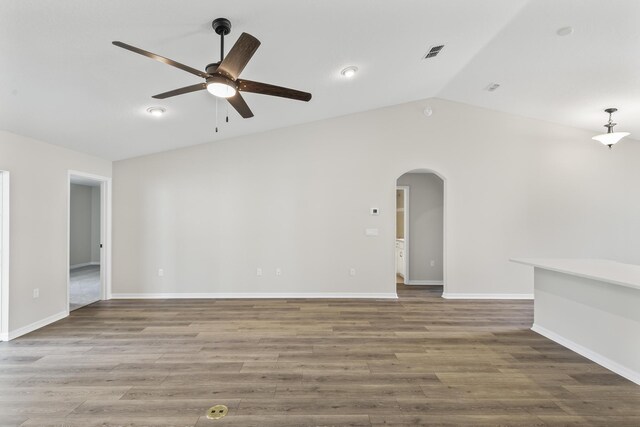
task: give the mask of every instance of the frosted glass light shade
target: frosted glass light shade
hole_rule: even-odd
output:
[[[625,137],[631,134],[628,132],[613,132],[611,133],[607,133],[594,136],[592,139],[596,140],[607,146],[611,146],[615,144]]]
[[[224,98],[228,98],[233,97],[236,93],[236,88],[230,85],[223,83],[217,82],[207,83],[207,91],[208,91],[215,96]]]

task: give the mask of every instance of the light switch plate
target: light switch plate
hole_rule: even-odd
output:
[[[369,228],[365,229],[365,234],[368,236],[378,236],[379,234],[379,230],[376,228]]]

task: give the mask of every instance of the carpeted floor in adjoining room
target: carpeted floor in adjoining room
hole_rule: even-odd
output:
[[[101,299],[100,268],[99,264],[75,268],[70,270],[69,301],[69,309],[72,311],[97,301]]]

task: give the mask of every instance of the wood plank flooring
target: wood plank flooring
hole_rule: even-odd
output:
[[[250,426],[511,425],[640,426],[640,387],[529,330],[532,322],[532,301],[465,301],[440,299],[441,288],[407,287],[399,285],[400,300],[188,300],[104,301],[75,311],[66,319],[8,343],[0,343],[0,426]],[[205,410],[215,404],[227,404],[230,413],[223,420],[207,420]]]

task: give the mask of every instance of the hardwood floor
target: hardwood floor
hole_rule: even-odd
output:
[[[400,300],[188,300],[104,301],[75,311],[66,319],[8,343],[0,343],[0,425],[47,426],[243,426],[498,425],[587,425],[640,426],[640,387],[529,330],[532,322],[532,301],[468,301],[440,299],[441,288],[407,287],[399,284]],[[229,406],[229,414],[221,420],[207,420],[204,412],[216,403]]]

